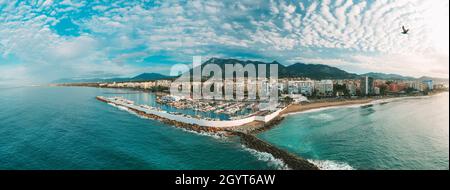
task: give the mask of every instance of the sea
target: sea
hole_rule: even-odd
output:
[[[433,96],[406,98],[399,98],[377,101],[372,104],[319,109],[287,116],[279,126],[271,130],[258,135],[262,139],[311,161],[323,169],[360,170],[449,170],[449,93],[442,93]]]
[[[268,153],[259,152],[242,146],[237,137],[223,137],[211,134],[193,132],[178,128],[153,120],[139,117],[123,108],[111,106],[95,99],[96,96],[123,96],[141,104],[155,105],[155,94],[128,90],[81,87],[59,87],[35,86],[33,87],[0,87],[0,169],[26,170],[31,169],[43,170],[90,169],[129,169],[148,170],[225,169],[237,170],[248,169],[264,170],[271,169],[287,169],[285,164]],[[321,169],[448,169],[448,125],[448,113],[449,109],[448,92],[427,98],[405,99],[368,105],[318,110],[287,116],[279,126],[258,135],[261,139],[316,163]]]

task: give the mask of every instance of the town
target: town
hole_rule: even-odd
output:
[[[278,80],[278,90],[281,98],[286,97],[301,97],[296,95],[301,95],[309,99],[338,98],[357,98],[366,97],[389,96],[399,96],[422,95],[426,95],[435,91],[448,90],[448,84],[440,83],[436,83],[432,80],[386,80],[376,79],[367,76],[356,79],[322,80],[312,80],[308,78],[282,78]],[[157,80],[153,81],[127,82],[95,83],[89,84],[89,86],[94,86],[104,88],[126,88],[138,90],[143,90],[157,92],[164,92],[168,93],[173,80]],[[72,86],[77,84],[68,84]]]
[[[75,85],[105,88],[121,88],[157,92],[157,97],[156,102],[161,105],[166,105],[181,110],[194,110],[195,112],[212,113],[216,115],[226,115],[225,120],[234,120],[241,119],[253,114],[262,116],[271,114],[275,111],[287,107],[292,104],[301,105],[324,102],[354,101],[395,97],[416,96],[422,96],[448,90],[448,85],[444,83],[436,83],[432,80],[384,80],[376,79],[366,76],[355,79],[331,80],[314,80],[307,78],[284,78],[278,79],[277,87],[278,89],[278,101],[275,109],[269,110],[261,106],[265,102],[258,99],[254,100],[246,98],[242,100],[229,100],[219,99],[214,101],[201,99],[195,99],[191,96],[178,96],[168,93],[175,80],[156,80],[150,81],[128,82],[95,83],[83,84],[66,84],[69,85]],[[190,82],[191,86],[197,85],[201,85],[201,83]],[[197,118],[201,116],[195,114],[188,116]],[[219,120],[219,118],[207,118],[202,117],[209,120]],[[248,97],[248,87],[244,93]],[[261,85],[268,84],[265,80]],[[265,87],[256,86],[260,89]],[[220,119],[224,120],[224,116]]]

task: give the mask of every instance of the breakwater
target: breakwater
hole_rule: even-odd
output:
[[[196,118],[188,115],[184,115],[179,113],[170,113],[163,110],[158,109],[151,107],[143,105],[135,105],[134,102],[118,97],[114,98],[109,98],[98,96],[97,99],[101,101],[114,104],[120,106],[135,110],[170,120],[176,121],[182,123],[207,127],[222,128],[228,128],[232,127],[241,126],[254,122],[258,122],[269,123],[279,115],[284,109],[279,109],[275,111],[271,112],[263,111],[261,113],[257,113],[244,118],[232,120],[216,120],[201,118]]]
[[[127,102],[123,100],[119,101],[115,101],[111,99],[103,97],[96,97],[97,100],[117,106],[121,106],[136,114],[146,118],[157,120],[176,127],[198,132],[204,132],[217,134],[227,136],[239,136],[242,144],[248,148],[253,149],[257,151],[269,153],[276,158],[282,160],[290,169],[299,170],[318,170],[319,168],[306,160],[274,146],[257,138],[253,134],[257,131],[266,130],[281,121],[282,117],[277,117],[281,110],[277,111],[276,116],[270,115],[271,119],[266,123],[262,124],[262,127],[257,127],[261,129],[255,131],[253,130],[247,132],[243,132],[232,127],[215,127],[203,126],[195,124],[179,121],[166,117],[151,113],[166,113],[158,110],[152,110],[158,112],[152,112],[147,108],[144,109],[138,106],[133,105],[131,102]],[[241,129],[246,126],[240,126]]]
[[[117,102],[111,101],[106,98],[102,97],[96,97],[97,100],[110,104],[114,104],[116,106],[122,106],[138,115],[143,117],[145,118],[157,120],[166,124],[171,125],[176,127],[194,131],[197,132],[220,133],[219,132],[223,134],[227,134],[226,129],[227,128],[209,127],[205,127],[193,124],[187,123],[182,122],[170,119],[153,114],[151,114],[135,107],[122,104],[118,104]]]

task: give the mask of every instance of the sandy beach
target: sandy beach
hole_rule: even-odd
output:
[[[281,112],[277,118],[272,122],[266,124],[259,122],[254,122],[239,126],[234,127],[230,128],[234,131],[237,131],[249,134],[257,134],[265,131],[277,126],[284,118],[286,116],[290,114],[300,113],[305,111],[319,109],[323,108],[336,107],[354,105],[362,105],[370,103],[378,99],[369,98],[367,99],[361,99],[347,100],[349,99],[341,100],[326,100],[308,103],[298,104],[293,104],[289,105],[286,109]]]
[[[423,98],[427,98],[438,95],[442,93],[448,93],[448,91],[438,91],[434,92],[429,94],[430,95],[416,96],[393,97],[385,96],[387,97],[376,98],[354,99],[331,100],[316,101],[308,103],[296,104],[292,104],[287,107],[284,111],[280,113],[280,116],[284,116],[290,114],[298,113],[311,110],[324,108],[335,107],[345,106],[358,105],[362,105],[366,104],[373,103],[376,101],[388,101],[386,102],[392,101],[410,99]]]
[[[376,99],[369,98],[367,99],[362,99],[348,100],[330,101],[314,102],[310,103],[298,104],[292,104],[287,107],[280,115],[282,115],[294,113],[301,112],[309,110],[316,109],[331,107],[342,106],[352,105],[365,104],[369,103],[375,100]]]

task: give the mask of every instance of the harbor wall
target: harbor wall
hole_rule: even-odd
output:
[[[216,127],[223,128],[236,126],[240,126],[254,121],[255,120],[255,116],[253,116],[237,120],[215,121],[193,118],[186,117],[182,115],[176,115],[156,110],[152,110],[133,105],[127,105],[132,108],[143,112],[161,117],[179,122],[190,124],[192,125],[196,125],[208,127]]]
[[[240,126],[256,121],[261,121],[266,123],[269,122],[278,116],[284,109],[278,110],[268,115],[264,116],[250,116],[245,118],[234,120],[224,120],[220,121],[208,120],[196,118],[187,117],[183,115],[177,115],[173,114],[163,111],[155,110],[144,108],[140,106],[132,104],[127,104],[119,102],[102,97],[97,97],[97,99],[103,102],[111,103],[133,109],[134,110],[148,114],[154,115],[163,118],[174,121],[191,125],[195,125],[207,127],[223,128],[227,128],[231,127]]]

